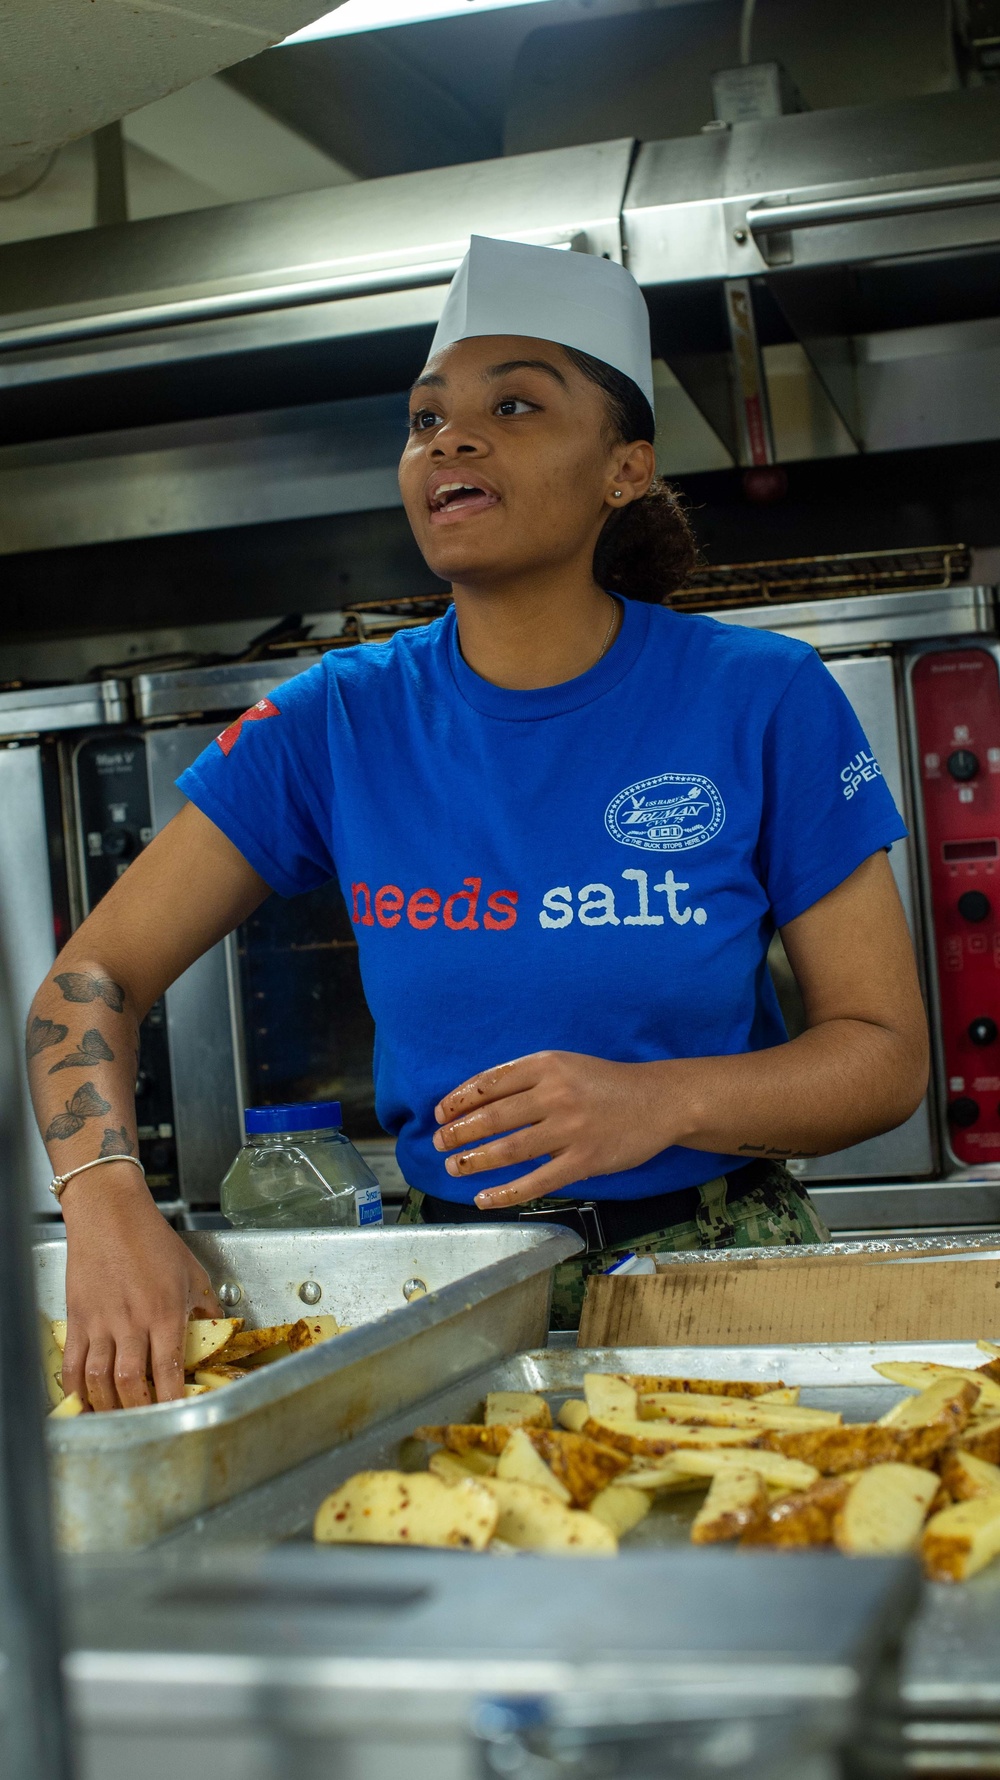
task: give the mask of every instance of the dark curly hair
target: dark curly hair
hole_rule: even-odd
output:
[[[609,515],[596,545],[593,576],[602,587],[626,597],[647,602],[662,602],[683,585],[699,562],[698,550],[679,494],[657,475],[646,495]],[[650,404],[631,378],[580,350],[563,347],[574,367],[600,388],[605,397],[609,435],[614,443],[641,439],[654,442],[655,422]]]

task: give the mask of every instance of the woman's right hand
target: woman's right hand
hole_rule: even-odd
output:
[[[63,1387],[99,1411],[142,1406],[152,1401],[147,1379],[151,1376],[159,1403],[183,1397],[183,1355],[188,1316],[211,1317],[223,1314],[205,1271],[159,1212],[136,1168],[111,1163],[99,1170],[99,1182],[91,1172],[67,1183],[61,1203],[67,1231],[66,1303],[68,1327],[63,1363]]]

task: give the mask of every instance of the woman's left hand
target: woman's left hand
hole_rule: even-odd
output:
[[[475,1201],[482,1210],[520,1204],[601,1175],[627,1170],[642,1164],[677,1139],[664,1127],[662,1065],[624,1064],[570,1052],[542,1051],[482,1072],[446,1095],[434,1110],[440,1127],[434,1138],[435,1148],[448,1153],[447,1172],[458,1179],[547,1157],[547,1162],[504,1185],[482,1190]]]

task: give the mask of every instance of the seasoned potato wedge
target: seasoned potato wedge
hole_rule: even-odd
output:
[[[930,1467],[953,1438],[949,1425],[942,1422],[925,1427],[902,1429],[869,1423],[851,1424],[842,1427],[805,1432],[768,1432],[760,1436],[760,1445],[812,1465],[824,1475],[840,1475],[880,1463],[895,1462]]]
[[[692,1543],[699,1544],[722,1542],[736,1539],[763,1520],[770,1503],[767,1485],[758,1472],[736,1468],[715,1474],[707,1495],[692,1524],[690,1536]]]
[[[489,1473],[474,1471],[468,1463],[469,1457],[478,1458],[483,1455],[459,1455],[443,1450],[439,1450],[432,1454],[428,1462],[428,1471],[447,1483],[459,1483],[471,1478],[477,1479]]]
[[[985,1371],[977,1368],[957,1368],[929,1362],[883,1362],[874,1364],[874,1371],[892,1382],[907,1386],[922,1393],[931,1386],[950,1380],[955,1384],[966,1382],[973,1384],[981,1394],[976,1407],[982,1409],[991,1405],[1000,1411],[1000,1384],[994,1382]]]
[[[733,1398],[751,1399],[769,1395],[778,1390],[788,1390],[781,1381],[732,1381],[679,1377],[661,1377],[649,1375],[625,1375],[625,1380],[641,1395],[664,1393],[689,1392],[705,1395],[722,1395]],[[798,1388],[790,1401],[797,1401]]]
[[[291,1325],[286,1339],[289,1350],[294,1353],[328,1340],[346,1331],[339,1326],[335,1317],[331,1315],[324,1315],[300,1319]]]
[[[568,1399],[561,1405],[557,1415],[557,1419],[561,1427],[569,1431],[580,1432],[590,1416],[590,1412],[584,1399]]]
[[[588,1434],[578,1434],[570,1431],[529,1428],[525,1431],[536,1451],[568,1491],[575,1507],[587,1508],[595,1495],[613,1481],[629,1464],[628,1455]]]
[[[753,1523],[742,1536],[741,1543],[782,1547],[805,1547],[829,1544],[832,1539],[835,1519],[851,1486],[842,1478],[819,1478],[806,1490],[786,1495],[771,1503],[762,1517]]]
[[[761,1403],[784,1404],[790,1406],[797,1406],[799,1399],[800,1387],[779,1386],[773,1389],[768,1389],[760,1393],[756,1400]]]
[[[643,1420],[664,1418],[695,1425],[799,1429],[841,1425],[841,1413],[794,1406],[772,1405],[771,1401],[759,1399],[743,1400],[692,1393],[652,1393],[639,1395],[639,1418]]]
[[[932,1516],[924,1529],[921,1547],[926,1574],[934,1581],[964,1581],[977,1573],[1000,1553],[1000,1495],[991,1494],[956,1503]]]
[[[185,1341],[184,1368],[190,1372],[217,1356],[231,1338],[243,1328],[243,1318],[220,1318],[216,1319],[192,1319],[186,1324]]]
[[[497,1528],[498,1503],[482,1484],[470,1478],[450,1485],[434,1475],[383,1471],[360,1472],[324,1500],[316,1514],[313,1537],[320,1543],[361,1543],[485,1549]]]
[[[956,1381],[954,1377],[942,1377],[915,1396],[902,1400],[881,1418],[878,1425],[903,1430],[920,1429],[946,1423],[952,1434],[960,1433],[968,1422],[980,1394],[980,1386],[963,1379]]]
[[[656,1457],[675,1451],[691,1448],[711,1449],[725,1447],[746,1447],[765,1437],[766,1432],[758,1429],[740,1429],[708,1427],[669,1422],[647,1422],[625,1418],[601,1420],[592,1417],[585,1425],[584,1432],[603,1443],[618,1447],[626,1453]]]
[[[569,1489],[556,1476],[535,1448],[523,1427],[515,1427],[502,1453],[497,1460],[496,1475],[497,1479],[518,1481],[546,1490],[566,1505],[572,1501]]]
[[[938,1480],[934,1472],[904,1464],[886,1463],[868,1468],[849,1486],[847,1496],[834,1522],[834,1541],[840,1551],[854,1555],[885,1555],[905,1552],[916,1547],[926,1517],[938,1490]]]
[[[191,1399],[207,1393],[211,1387],[195,1382],[187,1381],[184,1386],[183,1395],[185,1399]]]
[[[974,1418],[961,1433],[953,1443],[958,1448],[994,1464],[1000,1464],[1000,1416],[987,1418]]]
[[[194,1373],[194,1383],[208,1390],[214,1390],[241,1380],[249,1376],[248,1371],[239,1367],[214,1364],[210,1367],[200,1368]]]
[[[552,1417],[548,1403],[544,1398],[534,1393],[500,1391],[487,1393],[484,1419],[486,1426],[499,1425],[515,1428],[522,1426],[552,1427]]]
[[[635,1488],[619,1487],[608,1487],[597,1494],[590,1503],[589,1513],[609,1527],[613,1534],[619,1539],[632,1530],[649,1512],[651,1504],[651,1494]]]
[[[454,1424],[420,1426],[415,1430],[414,1438],[443,1446],[448,1450],[459,1453],[478,1451],[497,1457],[504,1450],[512,1430],[504,1426],[495,1426],[488,1428],[480,1424]]]
[[[590,1373],[584,1376],[584,1394],[591,1417],[597,1420],[606,1420],[619,1418],[634,1419],[638,1416],[638,1393],[628,1380],[618,1375]]]
[[[243,1364],[254,1357],[281,1344],[287,1347],[293,1324],[288,1323],[253,1329],[242,1328],[233,1333],[222,1348],[213,1353],[213,1360],[223,1364]]]
[[[77,1392],[73,1392],[63,1398],[50,1410],[48,1419],[69,1419],[89,1412]]]
[[[519,1548],[566,1554],[612,1556],[617,1550],[617,1540],[612,1530],[602,1521],[588,1513],[570,1508],[548,1493],[521,1482],[491,1478],[474,1487],[490,1491],[499,1510],[495,1536]]]
[[[1000,1467],[961,1449],[947,1453],[940,1467],[941,1482],[954,1501],[967,1500],[986,1495],[1000,1493]]]
[[[818,1480],[819,1474],[816,1468],[806,1463],[777,1454],[755,1449],[712,1451],[687,1450],[672,1456],[669,1461],[672,1478],[684,1473],[691,1482],[711,1480],[714,1476],[738,1470],[753,1470],[770,1486],[787,1492],[806,1489]],[[622,1480],[643,1487],[650,1487],[643,1470],[633,1469]]]
[[[646,1460],[633,1459],[627,1470],[614,1480],[611,1487],[638,1488],[650,1494],[681,1494],[705,1489],[709,1481],[707,1477],[694,1475],[676,1454],[669,1454],[657,1459]]]

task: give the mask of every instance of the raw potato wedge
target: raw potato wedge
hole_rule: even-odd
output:
[[[903,1431],[928,1427],[946,1423],[952,1434],[959,1434],[968,1422],[980,1393],[979,1384],[943,1377],[915,1396],[902,1400],[880,1419],[878,1425]]]
[[[650,1494],[671,1493],[686,1493],[707,1488],[709,1479],[692,1474],[689,1468],[673,1453],[660,1459],[645,1462],[633,1460],[628,1470],[615,1479],[610,1487],[637,1488]]]
[[[590,1412],[584,1399],[568,1399],[561,1406],[557,1414],[557,1420],[564,1429],[574,1432],[580,1432],[589,1418]]]
[[[569,1508],[548,1493],[521,1482],[486,1478],[480,1487],[491,1492],[499,1511],[496,1536],[521,1549],[581,1555],[613,1556],[617,1550],[617,1539],[611,1529],[602,1521],[588,1513]]]
[[[641,1420],[670,1419],[695,1425],[787,1429],[792,1431],[814,1427],[842,1425],[842,1415],[837,1412],[789,1406],[774,1406],[760,1399],[742,1400],[691,1393],[654,1393],[639,1396],[639,1416]]]
[[[882,1362],[874,1365],[874,1371],[892,1382],[923,1392],[931,1386],[950,1379],[955,1384],[965,1381],[976,1386],[980,1393],[977,1410],[992,1406],[1000,1412],[1000,1384],[994,1382],[985,1371],[975,1368],[964,1369],[927,1362]]]
[[[798,1405],[800,1391],[800,1387],[779,1386],[773,1389],[769,1389],[761,1393],[756,1400],[760,1403],[777,1404],[792,1406]]]
[[[597,1420],[607,1420],[620,1418],[636,1419],[638,1415],[638,1393],[630,1381],[618,1375],[589,1373],[584,1376],[584,1394],[591,1417]]]
[[[552,1427],[552,1416],[547,1400],[534,1393],[500,1391],[487,1393],[484,1419],[486,1426],[503,1425],[512,1428],[524,1426]]]
[[[831,1543],[835,1519],[851,1487],[845,1478],[819,1478],[806,1490],[787,1495],[771,1503],[764,1515],[743,1534],[741,1544],[774,1546],[783,1548],[821,1546]]]
[[[704,1544],[728,1541],[738,1538],[762,1521],[771,1502],[766,1482],[758,1473],[744,1469],[733,1469],[717,1473],[713,1479],[707,1496],[692,1524],[690,1536],[692,1544]]]
[[[189,1399],[197,1397],[203,1394],[207,1394],[210,1388],[206,1385],[188,1381],[184,1384],[183,1395],[185,1399]]]
[[[39,1312],[38,1321],[43,1373],[47,1397],[51,1408],[55,1408],[63,1401],[65,1395],[62,1384],[62,1363],[65,1334],[61,1345],[56,1339],[53,1327],[48,1318]]]
[[[933,1472],[904,1464],[888,1463],[867,1468],[849,1487],[845,1501],[834,1521],[834,1541],[840,1551],[852,1555],[888,1555],[906,1552],[917,1545],[924,1521],[938,1491],[938,1479]]]
[[[781,1381],[732,1381],[678,1377],[661,1377],[646,1375],[625,1375],[625,1381],[634,1388],[639,1395],[662,1393],[690,1392],[703,1395],[723,1395],[731,1398],[752,1399],[787,1390]],[[793,1395],[787,1400],[797,1402],[798,1390],[796,1386]]]
[[[372,1471],[358,1473],[321,1504],[314,1521],[314,1538],[321,1543],[359,1543],[485,1549],[497,1528],[498,1512],[496,1501],[484,1486],[471,1478],[451,1485],[432,1474]]]
[[[932,1516],[924,1529],[921,1546],[925,1570],[930,1579],[940,1581],[964,1581],[976,1574],[1000,1553],[1000,1495],[991,1494],[956,1503]]]
[[[243,1318],[222,1318],[218,1319],[192,1319],[187,1323],[185,1337],[184,1369],[188,1372],[193,1372],[211,1358],[215,1358],[231,1338],[243,1328]]]
[[[947,1453],[942,1463],[940,1472],[942,1484],[954,1501],[968,1500],[1000,1492],[1000,1467],[963,1450]]]
[[[608,1487],[596,1495],[590,1503],[589,1513],[609,1527],[617,1539],[622,1538],[644,1519],[649,1512],[651,1504],[650,1494],[636,1488],[620,1487]]]
[[[87,1413],[86,1407],[77,1393],[73,1392],[66,1396],[50,1410],[48,1419],[69,1419]]]
[[[522,1482],[547,1491],[565,1504],[571,1503],[570,1491],[555,1475],[543,1458],[539,1455],[523,1427],[515,1427],[498,1461],[495,1475],[498,1479]]]

